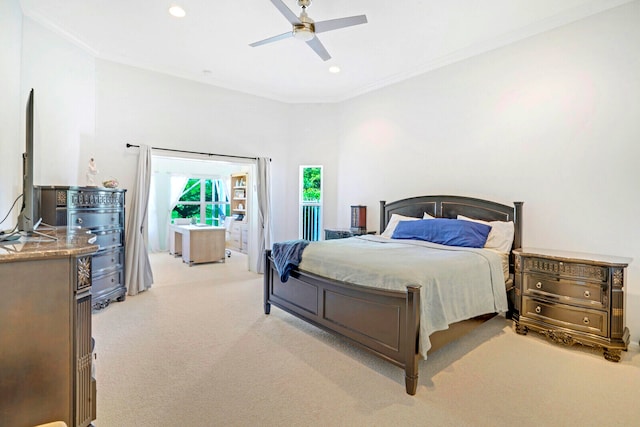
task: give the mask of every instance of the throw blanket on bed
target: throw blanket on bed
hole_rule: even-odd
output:
[[[338,280],[366,286],[405,291],[408,284],[421,285],[420,355],[426,359],[427,351],[432,347],[428,336],[435,331],[447,329],[450,324],[487,313],[504,312],[508,309],[501,257],[495,252],[485,249],[446,246],[417,240],[399,240],[367,235],[352,238],[313,242],[304,251],[299,268],[312,273]]]
[[[291,241],[278,242],[273,244],[272,254],[274,263],[282,282],[286,282],[292,269],[298,266],[301,260],[304,249],[310,242],[306,240],[289,240]]]

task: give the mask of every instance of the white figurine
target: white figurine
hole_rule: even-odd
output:
[[[94,158],[90,158],[86,174],[87,186],[91,187],[96,186],[95,181],[94,183],[94,178],[98,173],[97,165],[96,164]]]

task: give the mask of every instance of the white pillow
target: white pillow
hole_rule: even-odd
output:
[[[384,231],[381,235],[381,237],[391,238],[396,227],[399,221],[409,221],[418,220],[422,218],[410,217],[397,214],[392,214],[392,215]]]
[[[422,220],[423,219],[433,219],[436,217],[434,217],[429,214],[425,212],[424,212]]]
[[[514,238],[515,230],[513,221],[506,222],[502,221],[493,221],[489,222],[470,218],[458,214],[457,219],[480,223],[488,225],[492,227],[484,247],[497,250],[504,253],[509,253],[511,250]]]

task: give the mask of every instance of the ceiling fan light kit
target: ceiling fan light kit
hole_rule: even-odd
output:
[[[368,22],[365,15],[360,15],[323,21],[315,22],[306,14],[306,8],[310,6],[312,0],[297,0],[297,5],[303,9],[299,17],[284,4],[282,0],[270,0],[282,15],[289,21],[292,26],[292,31],[255,42],[250,44],[251,47],[255,47],[292,37],[299,40],[306,42],[323,61],[328,61],[331,57],[320,41],[316,36],[316,33],[326,32],[355,25],[363,24]]]

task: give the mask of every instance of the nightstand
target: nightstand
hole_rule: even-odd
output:
[[[325,240],[338,239],[352,237],[354,234],[348,229],[325,229]]]
[[[629,330],[625,327],[624,298],[624,288],[626,276],[626,268],[632,259],[626,258],[543,249],[523,248],[514,250],[515,260],[515,279],[516,293],[515,312],[513,317],[517,333],[524,335],[530,330],[537,331],[557,343],[568,345],[580,344],[603,349],[605,359],[616,362],[620,360],[622,350],[627,350],[629,342]]]
[[[369,231],[359,232],[353,231],[349,229],[325,229],[325,240],[338,239],[368,234],[372,235],[376,234],[376,231]]]

